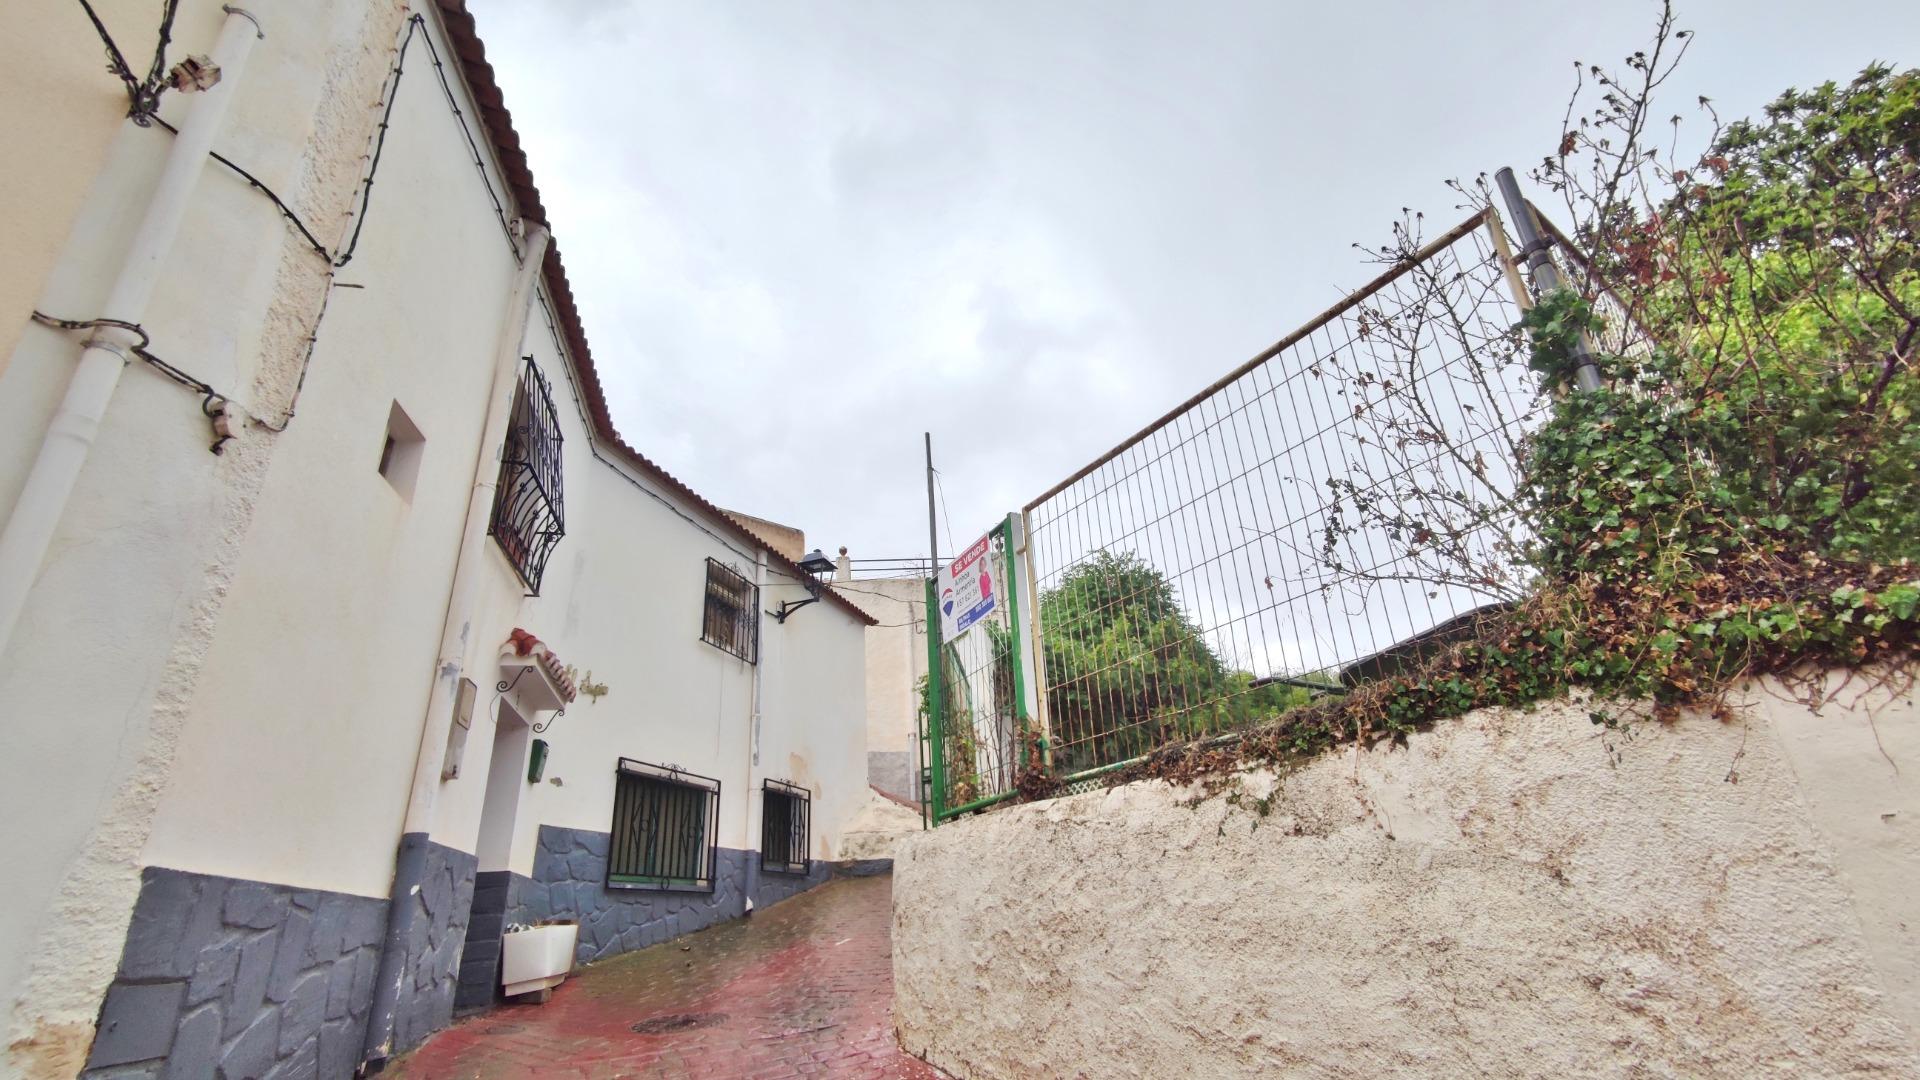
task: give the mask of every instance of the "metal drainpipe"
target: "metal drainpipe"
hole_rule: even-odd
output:
[[[1542,236],[1534,220],[1531,208],[1519,190],[1514,172],[1510,167],[1503,167],[1496,172],[1496,183],[1513,219],[1514,232],[1521,245],[1521,253],[1529,262],[1539,300],[1566,286],[1549,252],[1549,244]],[[1584,391],[1598,390],[1604,385],[1584,331],[1575,338],[1573,353],[1575,386]]]
[[[100,327],[89,338],[0,538],[0,654],[5,652],[124,369],[140,337],[120,327]],[[254,43],[264,37],[252,15],[229,5],[211,57],[222,73],[219,82],[202,95],[179,130],[101,312],[103,316],[136,324],[142,320],[241,77]]]
[[[752,840],[755,803],[752,781],[759,764],[759,751],[762,720],[762,670],[765,660],[764,641],[756,652],[752,678],[750,724],[748,734],[749,764],[745,794],[746,799],[743,822],[746,828],[744,843],[748,845],[743,913],[749,916],[753,914],[760,877],[760,852]],[[765,585],[767,562],[766,552],[762,550],[756,554],[755,575],[756,596],[762,596]],[[756,609],[755,616],[757,626],[761,623],[761,613]]]
[[[460,552],[457,559],[429,701],[421,732],[390,892],[387,927],[376,975],[364,1054],[366,1062],[383,1062],[392,1052],[400,994],[408,968],[406,955],[418,894],[424,880],[434,806],[441,783],[440,769],[470,638],[494,493],[498,483],[499,449],[505,442],[526,328],[550,236],[545,225],[524,222],[523,250],[506,307],[505,322],[498,341],[488,408],[478,450]]]

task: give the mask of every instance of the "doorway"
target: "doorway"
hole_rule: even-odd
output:
[[[526,783],[525,774],[531,735],[528,723],[504,698],[498,706],[476,848],[478,868],[454,1002],[456,1011],[472,1012],[490,1007],[497,996],[502,937],[511,890],[510,860],[519,800]]]

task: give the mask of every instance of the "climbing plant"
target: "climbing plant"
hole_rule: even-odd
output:
[[[1528,704],[1584,687],[1600,702],[1647,701],[1656,717],[1690,706],[1725,716],[1728,689],[1743,678],[1845,667],[1902,680],[1920,642],[1920,380],[1913,369],[1920,300],[1914,223],[1920,212],[1920,72],[1873,64],[1851,81],[1784,93],[1756,118],[1723,124],[1704,98],[1705,149],[1683,162],[1652,138],[1658,96],[1690,39],[1664,10],[1652,44],[1615,69],[1583,65],[1560,141],[1533,173],[1559,199],[1572,244],[1559,253],[1577,286],[1544,298],[1526,314],[1515,358],[1535,375],[1545,418],[1511,440],[1508,477],[1468,460],[1463,474],[1488,481],[1345,503],[1348,518],[1419,540],[1434,582],[1478,584],[1505,605],[1415,668],[1284,714],[1228,747],[1172,743],[1129,773],[1180,776],[1314,752],[1339,742],[1395,736],[1480,706]],[[1381,432],[1400,439],[1447,441],[1432,419],[1381,409]],[[1594,343],[1605,387],[1582,393],[1571,386],[1577,344]],[[1461,541],[1492,526],[1520,540],[1489,548]],[[1500,348],[1490,341],[1481,377],[1499,380]],[[1404,230],[1384,254],[1403,258],[1418,237]],[[1610,725],[1634,719],[1600,705],[1592,719]],[[1478,201],[1488,192],[1479,181],[1457,187]],[[1369,328],[1391,343],[1394,326]]]
[[[1174,586],[1160,570],[1134,554],[1096,550],[1041,593],[1039,604],[1050,721],[1055,732],[1067,735],[1054,763],[1061,772],[1072,772],[1099,763],[1125,760],[1164,742],[1242,727],[1306,701],[1307,690],[1279,684],[1256,685],[1252,674],[1231,668],[1219,657],[1182,606]]]

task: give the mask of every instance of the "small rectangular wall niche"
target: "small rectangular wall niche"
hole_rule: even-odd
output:
[[[391,404],[378,471],[402,498],[410,503],[424,451],[424,436],[396,400]]]

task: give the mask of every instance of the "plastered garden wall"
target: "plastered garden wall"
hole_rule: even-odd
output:
[[[1090,1076],[1920,1076],[1920,918],[1920,711],[1912,694],[1863,693],[1857,679],[1817,713],[1759,688],[1732,724],[1699,717],[1611,730],[1590,723],[1586,704],[1480,711],[1412,737],[1407,745],[1328,755],[1286,775],[1247,774],[1232,793],[1201,799],[1157,781],[1006,809],[908,838],[896,846],[894,940],[897,1021],[905,1047],[959,1077]]]

